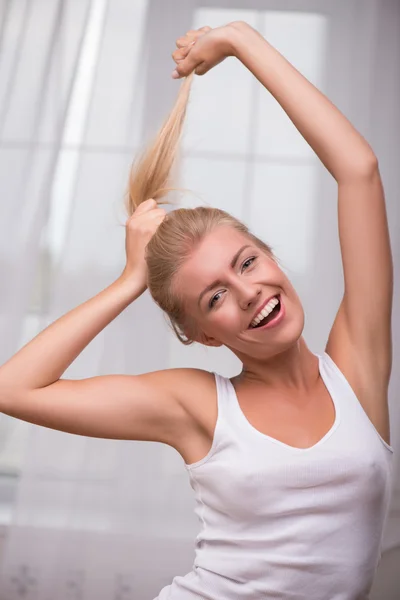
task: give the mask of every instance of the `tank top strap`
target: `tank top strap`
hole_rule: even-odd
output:
[[[366,413],[359,399],[344,374],[328,353],[324,351],[320,356],[321,360],[320,364],[321,370],[321,374],[338,410],[343,414],[343,419],[347,422],[352,423],[355,432],[360,427],[360,423],[365,423],[367,428],[373,430],[382,443],[392,455],[394,451],[393,447],[388,444],[381,436]]]
[[[330,356],[324,351],[319,355],[320,363],[320,368],[321,376],[336,406],[340,411],[344,410],[345,412],[349,402],[359,404],[359,402],[352,388],[342,372]]]
[[[211,372],[214,376],[216,385],[217,407],[217,420],[215,426],[212,444],[210,449],[206,456],[194,463],[188,464],[185,463],[185,468],[193,474],[194,470],[208,462],[218,451],[223,451],[230,447],[235,441],[237,437],[232,430],[232,424],[230,416],[231,407],[232,403],[229,379],[215,372]]]
[[[246,429],[246,425],[244,422],[244,417],[241,411],[236,392],[234,387],[229,378],[218,374],[214,373],[216,380],[218,403],[218,421],[225,424],[232,433],[237,437],[239,431],[242,436],[249,433]]]
[[[228,378],[214,372],[215,379],[216,383],[217,399],[218,407],[218,415],[219,419],[227,420],[230,412],[232,408],[232,385]]]

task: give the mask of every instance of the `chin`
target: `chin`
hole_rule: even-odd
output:
[[[299,342],[303,334],[305,322],[305,314],[300,304],[300,309],[296,316],[286,323],[282,324],[282,328],[279,335],[274,338],[274,347],[272,353],[270,344],[268,344],[268,337],[265,338],[265,349],[268,353],[268,356],[264,355],[262,349],[260,353],[260,345],[253,358],[269,358],[282,353],[299,344]]]

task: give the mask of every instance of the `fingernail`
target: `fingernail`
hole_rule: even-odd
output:
[[[180,77],[180,76],[177,70],[174,70],[172,73],[172,78],[176,79]]]

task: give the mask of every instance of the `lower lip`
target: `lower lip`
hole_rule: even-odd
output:
[[[277,326],[281,323],[284,318],[285,314],[285,307],[282,301],[281,296],[279,296],[280,304],[280,310],[278,314],[273,320],[260,327],[254,328],[249,328],[252,330],[256,331],[260,331]]]

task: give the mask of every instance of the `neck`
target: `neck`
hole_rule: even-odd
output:
[[[243,368],[241,374],[236,378],[242,382],[263,383],[272,389],[281,392],[296,393],[307,393],[314,388],[319,378],[318,359],[308,348],[302,336],[293,346],[265,360],[258,360],[248,357],[239,357],[243,364]]]

